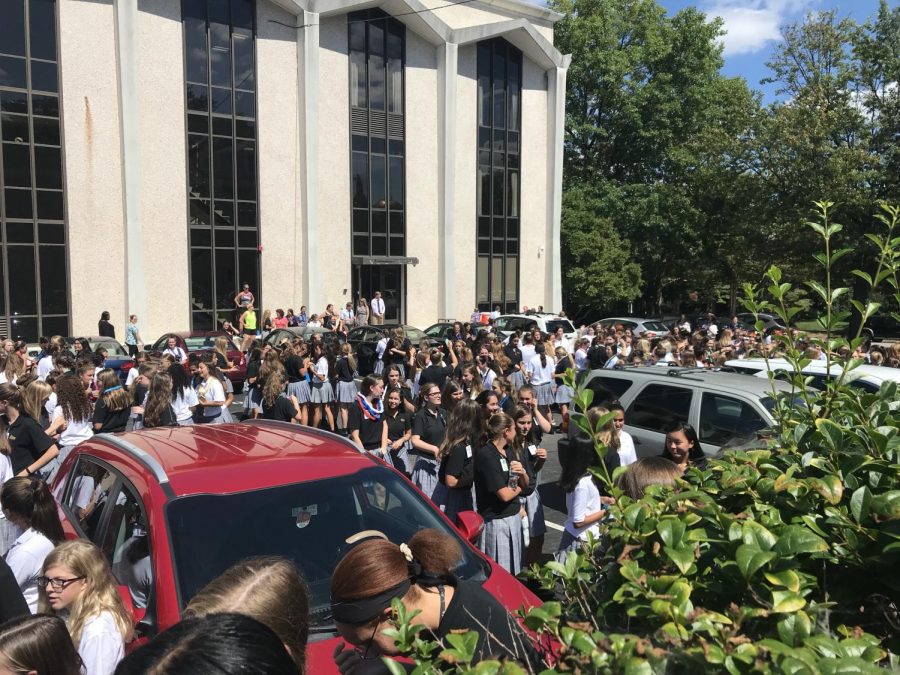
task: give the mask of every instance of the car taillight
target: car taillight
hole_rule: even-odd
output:
[[[126,361],[128,362],[124,362],[120,367],[120,370],[124,371],[128,371],[132,368],[133,368],[135,364],[131,361]]]

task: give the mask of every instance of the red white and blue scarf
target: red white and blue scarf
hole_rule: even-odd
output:
[[[384,409],[382,400],[377,399],[374,405],[363,395],[361,393],[357,395],[357,403],[361,410],[364,417],[369,420],[377,422],[381,419]]]

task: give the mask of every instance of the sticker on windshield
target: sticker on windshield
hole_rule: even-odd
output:
[[[304,507],[296,507],[292,509],[292,516],[296,522],[296,526],[301,529],[305,528],[310,522],[313,516],[318,515],[318,506],[315,504]]]

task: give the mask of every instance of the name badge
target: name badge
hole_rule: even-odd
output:
[[[467,444],[466,449],[466,458],[471,459],[473,455],[472,446]]]
[[[537,451],[537,447],[533,444],[528,445],[528,450],[530,454],[530,455],[535,456]]]
[[[504,472],[508,472],[509,470],[508,464],[506,459],[501,457],[500,461],[501,467]]]

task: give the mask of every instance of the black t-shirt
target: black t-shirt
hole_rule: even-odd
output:
[[[26,414],[21,413],[15,423],[8,427],[8,438],[11,449],[10,458],[14,475],[18,474],[43,455],[54,443],[53,439],[48,436],[37,422]]]
[[[247,366],[246,376],[248,381],[252,378],[258,378],[260,370],[261,365],[261,361],[251,361]],[[254,383],[250,383],[249,386],[251,388],[259,388],[259,382],[257,381]]]
[[[262,404],[262,418],[267,419],[289,422],[294,419],[296,412],[293,402],[288,398],[284,396],[278,396],[271,407],[266,405],[264,400]]]
[[[443,441],[446,434],[446,413],[442,410],[437,410],[436,414],[432,414],[427,408],[422,408],[414,414],[412,422],[412,431],[413,435],[419,435],[422,441],[439,447]]]
[[[522,360],[522,356],[521,349],[517,346],[508,345],[504,347],[504,353],[510,360],[510,365],[507,371],[507,375],[517,369],[516,367]]]
[[[555,384],[562,386],[564,383],[562,376],[571,365],[568,358],[561,358],[557,363],[555,369],[555,373],[558,377],[555,377]]]
[[[422,372],[419,378],[419,386],[421,387],[425,384],[434,382],[442,391],[447,379],[453,375],[453,368],[448,366],[443,366],[428,365]]]
[[[348,431],[358,431],[361,443],[365,449],[369,450],[376,449],[381,447],[382,435],[384,427],[384,418],[377,421],[369,419],[364,415],[357,401],[350,405],[348,419]]]
[[[227,369],[228,363],[226,357],[217,351],[213,351],[216,362],[217,367],[219,370],[223,370]]]
[[[447,475],[457,478],[459,484],[453,489],[470,489],[474,476],[474,446],[468,442],[454,446],[442,460],[439,471],[439,479],[443,484]]]
[[[350,366],[349,359],[343,357],[336,363],[336,372],[338,380],[342,382],[352,382],[354,379],[353,374],[353,370]]]
[[[97,401],[95,405],[92,420],[94,424],[101,423],[102,427],[94,433],[120,432],[126,430],[127,423],[131,413],[130,408],[126,406],[120,410],[116,411],[110,411],[107,406],[102,395]]]
[[[300,374],[303,366],[303,359],[299,356],[295,354],[292,354],[286,358],[284,362],[285,369],[289,383],[294,383],[299,382],[304,379],[304,375]]]
[[[171,405],[168,405],[163,411],[157,424],[153,425],[147,424],[146,416],[144,419],[144,425],[146,428],[157,427],[168,427],[177,425],[177,418]]]
[[[410,339],[404,338],[400,347],[403,353],[401,354],[397,354],[389,350],[397,347],[393,341],[389,342],[386,352],[386,356],[391,355],[386,359],[389,364],[394,365],[402,365],[406,362],[409,351],[411,347]]]
[[[388,427],[388,438],[392,443],[404,436],[411,428],[411,423],[409,414],[400,410],[395,416],[385,412],[384,419]]]
[[[30,613],[28,605],[24,598],[14,574],[6,562],[0,557],[0,622],[5,622],[11,619],[21,616],[28,616]]]
[[[507,447],[507,458],[503,458],[494,444],[490,443],[475,452],[474,471],[474,480],[478,513],[486,520],[505,518],[517,514],[520,508],[520,504],[517,497],[506,503],[496,495],[497,491],[509,484],[509,464],[516,457],[511,447]]]

